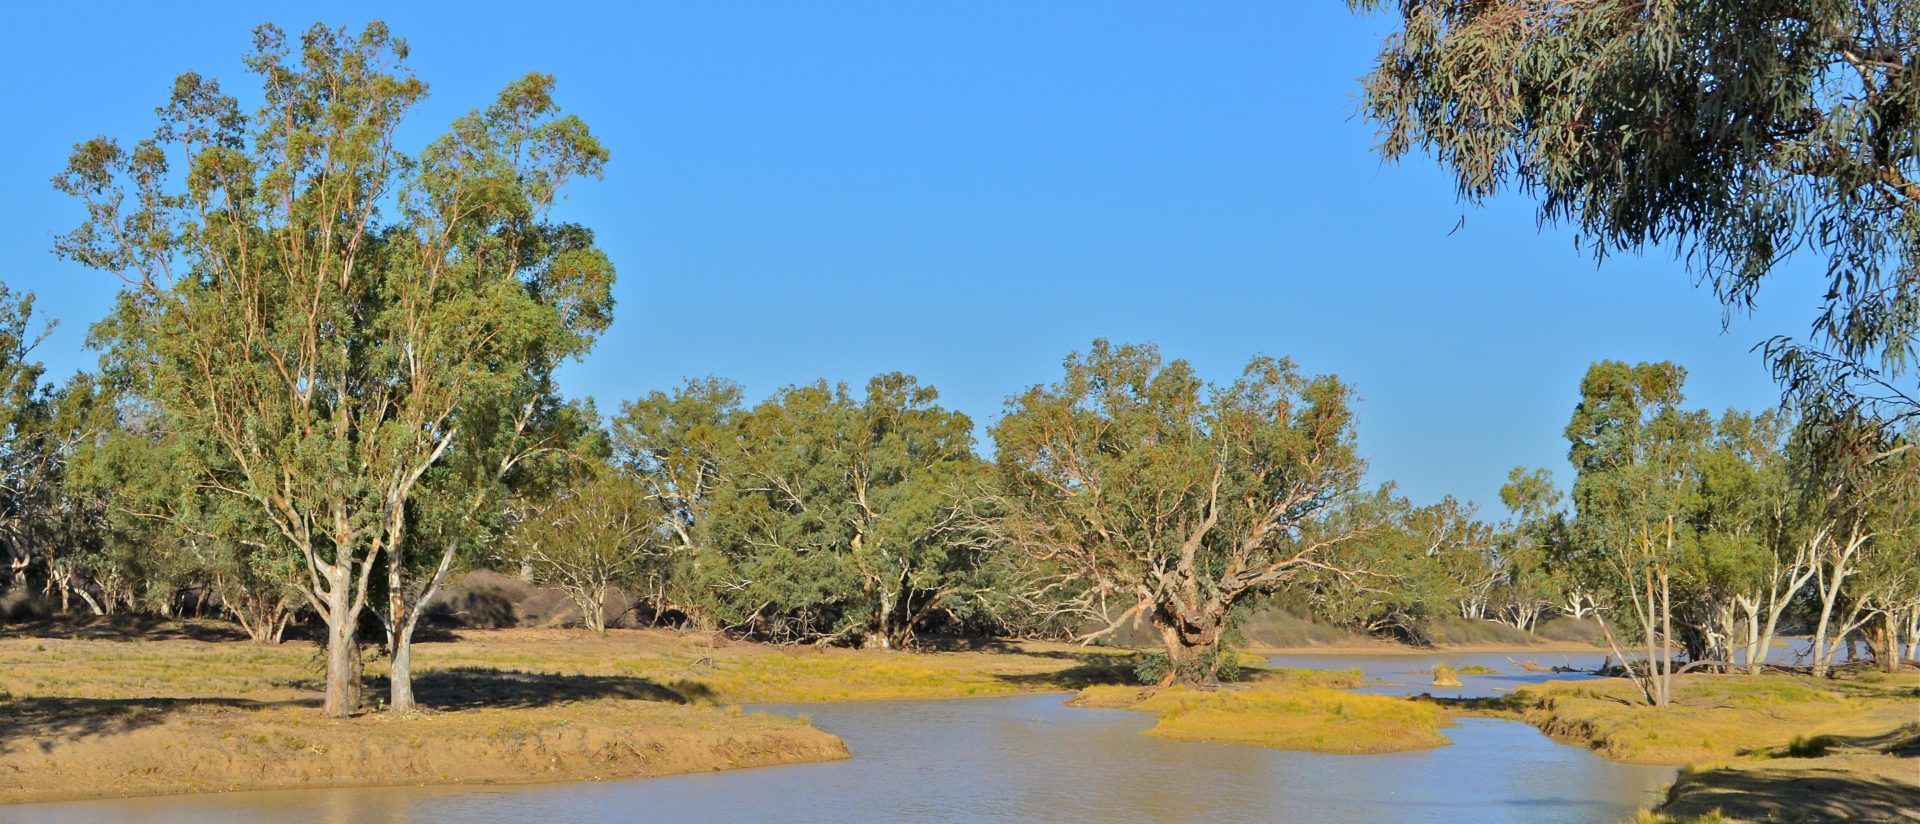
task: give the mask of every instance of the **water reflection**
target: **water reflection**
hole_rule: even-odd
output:
[[[843,735],[856,755],[852,761],[630,781],[500,788],[388,788],[232,794],[0,808],[0,821],[45,824],[72,822],[288,822],[312,824],[419,821],[491,822],[632,820],[647,821],[1051,821],[1139,820],[1433,822],[1614,822],[1657,799],[1673,770],[1606,762],[1580,748],[1559,745],[1518,722],[1466,718],[1447,732],[1455,746],[1424,752],[1377,756],[1335,756],[1226,745],[1168,742],[1139,735],[1151,719],[1132,712],[1064,707],[1056,694],[979,700],[848,703],[764,708],[809,716],[819,727]]]

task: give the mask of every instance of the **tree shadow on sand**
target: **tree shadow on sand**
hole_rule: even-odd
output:
[[[415,698],[422,707],[439,710],[496,708],[533,708],[588,700],[605,699],[643,700],[683,704],[712,701],[714,691],[704,683],[682,680],[667,685],[643,677],[553,674],[469,667],[415,673],[414,680]],[[386,677],[369,678],[369,692],[378,695],[389,689]]]
[[[11,753],[21,746],[33,746],[44,752],[51,751],[56,744],[97,736],[122,734],[163,723],[175,715],[212,710],[258,710],[276,706],[319,706],[318,699],[268,702],[227,698],[138,698],[116,699],[51,697],[31,697],[0,702],[0,754]]]
[[[1019,686],[1023,689],[1043,689],[1078,690],[1097,685],[1135,684],[1136,677],[1130,660],[1114,660],[1104,656],[1084,658],[1082,664],[1051,672],[1009,674],[995,674],[996,679]]]
[[[1788,747],[1742,753],[1766,760],[1758,764],[1740,764],[1681,775],[1660,811],[1683,816],[1703,815],[1716,810],[1741,819],[1792,821],[1920,821],[1920,721],[1879,734],[1855,736],[1825,735],[1796,740]]]
[[[1741,819],[1776,821],[1908,821],[1920,815],[1920,793],[1913,784],[1876,776],[1852,774],[1836,770],[1813,773],[1785,770],[1720,768],[1683,776],[1670,791],[1669,801],[1659,809],[1663,813],[1683,817],[1708,815],[1716,810]]]
[[[235,624],[207,619],[181,621],[142,616],[108,616],[82,619],[49,619],[7,624],[0,632],[0,637],[33,638],[123,642],[185,640],[209,642],[249,641],[247,634]]]

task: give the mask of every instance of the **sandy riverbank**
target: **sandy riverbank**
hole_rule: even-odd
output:
[[[319,660],[312,644],[261,646],[237,640],[225,625],[198,622],[120,629],[107,625],[15,627],[0,633],[0,803],[235,790],[429,784],[516,783],[623,778],[840,759],[849,755],[841,740],[798,719],[738,711],[741,703],[956,697],[1077,688],[1114,674],[1110,654],[1049,646],[995,645],[991,650],[920,655],[852,650],[789,650],[653,631],[615,631],[603,637],[575,630],[467,630],[429,638],[415,648],[419,714],[396,719],[378,708],[385,689],[377,676],[367,684],[368,707],[353,719],[325,720],[318,713]]]

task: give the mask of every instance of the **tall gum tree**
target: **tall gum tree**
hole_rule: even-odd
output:
[[[1530,632],[1543,613],[1554,607],[1575,620],[1585,619],[1589,598],[1570,565],[1565,563],[1568,547],[1567,520],[1564,497],[1547,468],[1514,467],[1500,491],[1501,500],[1512,515],[1502,528],[1502,553],[1509,571],[1506,617],[1516,628]]]
[[[1628,670],[1651,704],[1662,707],[1670,702],[1673,666],[1675,584],[1685,573],[1684,559],[1695,539],[1693,526],[1699,498],[1696,465],[1712,428],[1704,413],[1680,409],[1685,371],[1670,363],[1631,365],[1610,361],[1594,364],[1581,383],[1581,399],[1565,431],[1570,444],[1569,459],[1578,472],[1571,495],[1577,512],[1573,532],[1581,554],[1597,585],[1596,607],[1615,653],[1626,657],[1608,624],[1622,619],[1640,633],[1647,671]]]
[[[44,568],[47,590],[56,592],[64,605],[75,593],[92,603],[90,594],[74,588],[66,567],[55,556],[57,542],[49,541],[45,526],[52,521],[67,458],[82,431],[77,427],[59,425],[60,392],[45,380],[45,368],[33,355],[55,324],[34,319],[34,294],[13,291],[0,282],[0,543],[5,549],[9,568],[8,583],[16,588],[28,585],[28,573],[38,560]]]
[[[326,716],[348,716],[358,704],[356,623],[369,598],[369,582],[384,558],[395,597],[383,619],[405,629],[422,599],[440,573],[451,546],[412,547],[410,521],[416,500],[444,506],[442,482],[483,508],[492,498],[472,495],[474,471],[434,471],[453,460],[498,474],[529,450],[517,441],[538,412],[556,362],[583,353],[610,318],[612,268],[584,228],[548,222],[549,209],[567,182],[599,174],[607,154],[576,117],[560,114],[551,98],[552,78],[534,73],[509,85],[490,107],[461,117],[416,157],[396,146],[400,124],[427,89],[406,67],[407,46],[376,22],[357,34],[314,25],[293,44],[273,26],[259,27],[245,65],[261,81],[260,106],[248,113],[213,80],[189,73],[176,80],[154,136],[127,149],[105,136],[78,144],[56,187],[85,203],[86,220],[56,244],[62,255],[121,277],[124,283],[115,312],[101,327],[111,358],[137,360],[153,372],[153,401],[169,426],[207,444],[193,470],[203,485],[254,503],[301,559],[309,602],[327,624]],[[392,710],[406,713],[412,703],[404,634],[396,632]],[[426,587],[404,579],[424,567]]]
[[[656,614],[679,613],[698,626],[711,629],[713,617],[701,604],[698,560],[710,548],[710,515],[716,488],[722,483],[728,459],[736,450],[732,441],[733,421],[740,408],[742,393],[739,385],[714,377],[689,380],[671,392],[656,391],[623,404],[611,424],[610,440],[614,461],[645,487],[656,506],[664,533],[665,573],[657,581],[651,596]]]
[[[980,582],[986,540],[973,507],[984,466],[972,450],[973,426],[968,416],[937,405],[937,392],[908,375],[893,372],[870,379],[863,395],[823,382],[789,388],[731,419],[731,445],[711,512],[710,547],[701,570],[715,615],[763,638],[822,641],[844,638],[893,650],[912,645],[917,627],[930,618],[964,615]]]
[[[1920,563],[1912,538],[1920,508],[1915,506],[1917,461],[1910,436],[1892,436],[1876,421],[1859,419],[1849,422],[1821,418],[1805,423],[1796,435],[1803,441],[1799,448],[1807,457],[1800,470],[1811,517],[1819,520],[1811,558],[1815,604],[1812,669],[1817,677],[1826,675],[1836,661],[1841,645],[1872,619],[1886,614],[1884,608],[1910,599],[1908,570]],[[1891,591],[1882,594],[1881,585],[1888,585]]]
[[[578,607],[586,629],[604,636],[607,627],[606,602],[614,587],[632,583],[665,554],[658,503],[643,484],[615,467],[597,461],[587,466],[580,476],[534,506],[504,536],[503,558],[517,563],[536,584],[558,588]]]
[[[1763,670],[1782,620],[1813,575],[1812,556],[1824,533],[1820,522],[1805,517],[1818,509],[1804,506],[1794,479],[1789,449],[1793,419],[1776,411],[1755,415],[1729,411],[1718,423],[1711,448],[1702,458],[1703,556],[1724,586],[1724,601],[1717,620],[1750,675]],[[1744,625],[1744,639],[1736,631]]]
[[[1365,466],[1355,451],[1350,389],[1331,376],[1309,377],[1284,358],[1255,357],[1231,385],[1206,385],[1184,360],[1165,361],[1152,345],[1114,345],[1101,339],[1086,354],[1067,357],[1063,379],[1010,398],[1008,413],[992,428],[1007,514],[1003,521],[1007,541],[1054,582],[1078,582],[1052,591],[1074,593],[1072,608],[1099,625],[1083,641],[1110,633],[1138,615],[1148,616],[1171,660],[1166,684],[1177,677],[1211,680],[1229,612],[1243,600],[1284,585],[1306,569],[1330,569],[1324,551],[1361,533],[1364,524],[1329,529],[1330,517],[1357,488]]]

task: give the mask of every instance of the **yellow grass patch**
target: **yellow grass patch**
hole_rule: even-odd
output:
[[[1637,763],[1706,765],[1742,756],[1766,756],[1771,749],[1787,747],[1796,736],[1874,734],[1914,720],[1920,694],[1920,675],[1867,675],[1853,681],[1821,681],[1781,673],[1757,676],[1692,674],[1677,678],[1673,705],[1660,710],[1646,705],[1631,683],[1624,679],[1551,683],[1528,687],[1497,703],[1506,709],[1497,713],[1526,720],[1554,737],[1587,745],[1611,759]]]
[[[1250,683],[1205,691],[1181,686],[1157,690],[1110,686],[1085,689],[1072,701],[1075,705],[1130,709],[1154,714],[1161,720],[1145,734],[1172,739],[1248,744],[1284,749],[1334,753],[1382,753],[1434,748],[1449,742],[1438,730],[1451,723],[1439,705],[1389,696],[1356,694],[1345,691],[1360,682],[1357,672],[1276,671],[1262,674]]]

